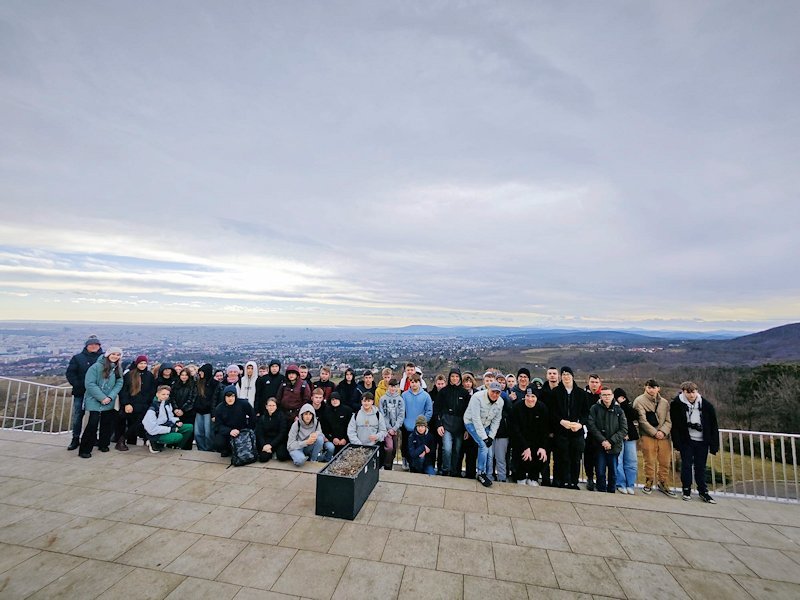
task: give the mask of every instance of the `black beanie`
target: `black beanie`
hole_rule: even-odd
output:
[[[531,374],[528,368],[523,367],[519,369],[517,373],[517,377],[518,377],[522,374],[524,374],[528,376],[529,379],[531,376]]]
[[[571,367],[565,366],[563,366],[560,371],[560,372],[563,376],[563,373],[568,373],[574,377],[574,373]]]

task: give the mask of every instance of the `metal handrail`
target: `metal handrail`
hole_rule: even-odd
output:
[[[3,402],[3,411],[0,417],[0,429],[7,429],[47,433],[60,433],[71,429],[73,405],[70,385],[53,385],[10,377],[0,376],[0,383],[5,385],[4,401],[0,393],[0,402]]]

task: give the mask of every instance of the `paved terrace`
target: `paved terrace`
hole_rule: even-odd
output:
[[[800,598],[800,507],[753,500],[720,499],[717,506],[660,496],[627,496],[497,484],[487,491],[471,481],[394,472],[380,472],[381,481],[355,522],[314,516],[315,477],[310,465],[304,471],[283,465],[230,468],[215,454],[173,451],[151,456],[141,445],[128,452],[95,453],[90,461],[66,451],[67,437],[0,431],[0,598],[73,599],[190,599],[389,598],[660,598]]]

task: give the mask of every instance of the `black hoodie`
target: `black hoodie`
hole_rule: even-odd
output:
[[[355,372],[351,369],[347,369],[345,373],[349,372],[353,374],[353,378],[352,383],[348,383],[346,377],[337,385],[335,391],[339,393],[342,404],[346,405],[352,409],[351,404],[357,385],[355,378]],[[358,407],[360,410],[360,403]]]
[[[156,388],[161,385],[169,385],[170,387],[174,384],[177,379],[177,375],[174,368],[173,363],[165,362],[160,366],[156,380]],[[171,373],[169,378],[164,378],[164,372],[166,369],[170,369]]]
[[[280,373],[281,362],[277,360],[272,360],[269,364],[268,373],[258,377],[256,381],[256,392],[254,409],[257,415],[266,413],[266,401],[271,397],[277,398],[278,391],[285,380],[285,376]],[[269,369],[274,365],[278,365],[278,373],[273,376]]]
[[[217,391],[219,383],[213,377],[213,368],[211,364],[207,363],[202,365],[198,371],[197,393],[195,400],[195,413],[204,415],[210,414],[213,408],[214,400],[217,395]],[[199,373],[203,374],[201,383]]]
[[[457,435],[463,434],[464,428],[463,417],[470,398],[468,391],[461,384],[461,371],[457,368],[452,368],[448,375],[448,384],[438,392],[436,400],[433,407],[432,428],[444,427],[445,430]],[[460,382],[454,386],[450,381],[451,374],[457,374]]]

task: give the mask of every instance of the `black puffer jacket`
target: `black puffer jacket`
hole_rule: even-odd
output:
[[[260,451],[264,445],[269,444],[273,447],[273,453],[277,447],[286,445],[288,430],[288,424],[284,414],[280,410],[276,410],[271,416],[266,412],[257,419],[255,430],[257,442],[257,447]]]
[[[191,378],[185,383],[178,378],[171,391],[170,400],[174,408],[183,411],[183,416],[180,418],[185,422],[193,423],[195,414],[195,404],[197,396],[197,386],[195,381]]]
[[[340,403],[339,406],[328,405],[328,410],[326,410],[320,423],[324,434],[329,441],[335,439],[348,439],[347,431],[353,412],[351,408]]]
[[[608,441],[611,445],[610,454],[617,454],[621,452],[625,435],[627,435],[628,426],[623,410],[614,400],[608,408],[602,402],[592,405],[588,419],[588,432],[598,446],[604,441]]]
[[[219,383],[213,377],[213,368],[211,364],[207,363],[202,365],[198,371],[198,378],[202,372],[202,381],[198,379],[194,407],[196,414],[206,415],[212,412],[216,396]]]
[[[136,371],[133,369],[124,376],[123,385],[119,395],[120,407],[124,410],[125,405],[131,405],[133,408],[133,412],[143,414],[147,411],[154,399],[157,387],[156,386],[155,379],[151,372],[147,369],[143,371],[138,371],[141,385],[138,393],[134,395],[131,394],[132,379]]]
[[[271,397],[277,398],[278,391],[285,380],[285,376],[280,373],[281,363],[277,360],[272,360],[269,364],[270,369],[274,365],[278,365],[278,373],[274,375],[270,371],[265,375],[258,377],[256,381],[255,412],[262,415],[266,410],[266,401]]]
[[[72,395],[81,398],[85,395],[85,377],[86,373],[91,366],[96,363],[99,357],[104,354],[102,348],[95,353],[89,353],[85,346],[83,351],[73,356],[70,361],[66,371],[66,376],[68,381],[72,386]]]

